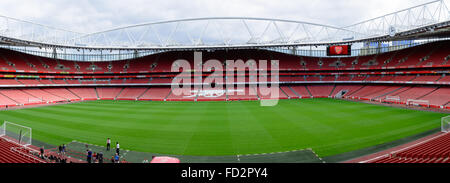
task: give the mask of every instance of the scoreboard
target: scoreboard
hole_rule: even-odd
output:
[[[331,46],[327,47],[327,56],[330,56],[351,55],[351,45],[333,45],[335,46]]]

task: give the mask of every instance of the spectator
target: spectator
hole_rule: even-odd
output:
[[[103,155],[101,151],[97,156],[98,161],[99,163],[103,163]]]
[[[119,163],[120,162],[120,158],[118,153],[116,153],[116,155],[114,157],[114,161],[115,163]]]
[[[62,150],[62,146],[60,144],[58,147],[58,154],[61,154]]]
[[[62,149],[62,154],[66,155],[65,154],[66,150],[66,146],[67,145],[63,144]]]
[[[107,151],[111,150],[110,149],[111,142],[110,138],[107,138]]]
[[[87,152],[87,162],[90,163],[91,163],[92,157],[92,151],[88,149]]]
[[[119,142],[116,142],[116,152],[119,156],[120,154],[120,147]]]
[[[95,163],[96,163],[97,155],[95,151],[93,154],[93,158],[92,162]]]
[[[44,147],[43,145],[40,149],[40,155],[43,160],[44,158],[44,154],[45,150],[44,152]]]

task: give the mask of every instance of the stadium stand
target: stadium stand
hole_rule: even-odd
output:
[[[280,85],[278,90],[280,99],[337,97],[387,102],[383,98],[388,95],[400,97],[400,103],[406,103],[409,99],[424,100],[429,101],[431,107],[444,108],[449,105],[448,87],[450,83],[450,76],[445,72],[448,66],[445,60],[449,54],[446,50],[450,45],[450,41],[442,41],[384,53],[366,56],[333,58],[298,56],[265,50],[217,50],[213,52],[203,52],[203,60],[216,59],[223,63],[228,59],[279,59]],[[266,99],[258,89],[255,94],[246,93],[242,96],[223,90],[224,95],[218,95],[222,91],[198,91],[190,90],[183,96],[175,96],[169,86],[177,73],[171,72],[171,64],[173,60],[182,58],[193,64],[193,52],[185,51],[164,52],[134,59],[104,62],[78,62],[41,57],[0,48],[0,107],[34,104],[41,98],[42,103],[83,100],[111,99],[124,100],[165,100],[169,101],[178,100],[197,101],[214,100],[253,100]],[[234,73],[245,82],[249,82],[251,76],[246,73]],[[28,73],[29,78],[18,77],[22,73]],[[203,74],[204,80],[209,74]],[[266,81],[270,82],[272,78],[268,77]],[[252,89],[246,85],[245,89]]]
[[[16,151],[26,151],[21,149],[20,150],[21,146],[17,145],[2,138],[0,138],[0,163],[13,163],[11,162],[18,163],[44,163],[46,162],[35,157],[29,156],[24,155],[20,153]],[[16,150],[15,152],[13,149],[16,148]],[[26,152],[24,153],[28,153],[30,152]]]
[[[450,163],[450,133],[443,133],[437,137],[400,150],[371,161],[368,163]]]
[[[171,90],[170,88],[150,88],[139,98],[142,100],[146,100],[161,101],[166,99],[166,98],[169,94]]]
[[[118,95],[120,94],[123,89],[123,88],[116,87],[110,88],[111,87],[106,88],[102,87],[97,87],[96,89],[98,93],[100,99],[107,100],[115,100]]]
[[[146,90],[148,90],[148,88],[124,88],[117,97],[117,99],[124,100],[136,100],[142,95],[143,95]]]
[[[95,88],[69,88],[68,90],[83,100],[97,100],[98,98],[97,94],[96,93]]]

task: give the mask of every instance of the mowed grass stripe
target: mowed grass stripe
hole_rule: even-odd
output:
[[[106,101],[94,101],[7,111],[0,111],[0,120],[6,120],[32,127],[34,138],[56,145],[76,140],[104,146],[107,136],[120,143],[123,148],[139,151],[169,154],[210,156],[265,153],[277,152],[308,148],[312,148],[320,156],[329,156],[376,145],[413,135],[436,128],[440,127],[440,118],[447,115],[438,113],[410,110],[346,101],[327,99],[304,99],[300,100],[281,100],[276,107],[261,107],[258,101],[214,102]]]

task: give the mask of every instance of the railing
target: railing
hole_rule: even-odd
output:
[[[408,40],[396,45],[390,46],[386,46],[390,43],[380,43],[380,45],[373,45],[377,43],[373,43],[372,45],[365,45],[363,46],[359,45],[360,48],[351,50],[351,56],[334,56],[330,58],[346,57],[350,57],[367,56],[396,51],[426,44],[435,42],[442,41],[450,40],[450,38],[441,38],[439,39],[430,39],[418,41],[414,40]],[[318,48],[314,47],[310,47],[310,49],[291,49],[283,48],[277,47],[279,48],[270,48],[266,50],[273,51],[293,55],[299,56],[318,57],[327,57],[326,47],[320,47]]]
[[[49,49],[33,47],[22,47],[16,46],[0,45],[0,48],[3,48],[24,53],[33,55],[55,59],[77,61],[101,62],[104,61],[117,61],[122,60],[133,59],[142,57],[163,52],[164,51],[155,51],[151,50],[141,51],[106,50],[100,51],[96,50],[92,50],[80,49],[82,50],[74,49]],[[41,51],[43,49],[46,51]]]
[[[35,150],[29,149],[22,147],[11,147],[10,151],[11,149],[11,151],[19,154],[26,157],[34,160],[40,163],[49,163],[36,157],[32,155],[25,153],[18,149],[31,150],[29,151],[33,151],[37,152]]]
[[[10,49],[11,50],[29,54],[44,57],[56,59],[76,61],[103,62],[101,61],[113,61],[133,59],[164,52],[167,51],[143,50],[140,51],[136,50],[100,50],[78,49],[61,49],[57,48],[53,49],[40,48],[36,47],[24,47],[4,45],[0,45],[0,48]],[[366,45],[362,45],[363,43],[353,45],[353,47],[359,47],[351,50],[351,57],[372,55],[405,49],[425,44],[439,41],[450,40],[450,38],[438,38],[440,39],[414,40],[406,41],[401,44],[386,46],[390,43],[379,44],[382,46]],[[274,51],[292,55],[318,57],[327,57],[326,47],[322,46],[316,47],[311,46],[305,47],[286,48],[282,47],[270,48],[266,48],[266,50]],[[391,43],[395,44],[395,42]]]

